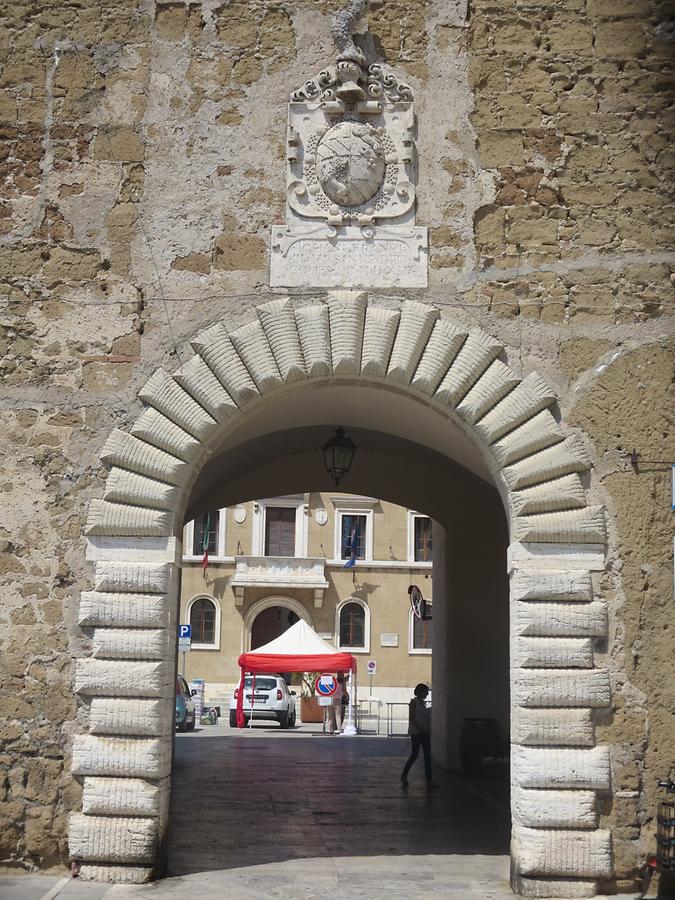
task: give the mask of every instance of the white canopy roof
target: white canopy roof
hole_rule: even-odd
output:
[[[252,650],[251,654],[294,655],[304,656],[309,655],[329,654],[344,655],[343,651],[339,651],[320,638],[312,628],[303,620],[299,619],[296,623],[288,628],[282,635],[265,645]]]

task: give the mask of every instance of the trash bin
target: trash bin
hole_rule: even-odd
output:
[[[488,757],[496,758],[500,755],[501,745],[499,728],[496,720],[487,718],[464,718],[460,739],[460,764],[462,772],[467,774],[478,773],[482,768],[484,759]]]
[[[197,722],[200,721],[204,706],[205,683],[203,679],[199,678],[195,678],[190,683],[190,690],[196,692],[193,697],[193,700],[195,704],[195,717]]]

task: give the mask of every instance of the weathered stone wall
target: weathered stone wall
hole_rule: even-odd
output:
[[[103,473],[96,457],[110,429],[128,425],[141,409],[135,393],[155,368],[189,358],[188,339],[203,326],[224,318],[230,328],[247,319],[267,290],[269,225],[283,218],[285,123],[287,94],[333,59],[329,17],[339,2],[88,2],[83,8],[47,1],[11,4],[1,43],[0,339],[3,352],[0,412],[5,438],[0,573],[2,592],[0,768],[9,774],[0,783],[1,859],[45,866],[67,858],[65,814],[78,805],[79,787],[68,773],[69,737],[79,729],[70,660],[87,646],[75,623],[78,593],[91,579],[81,536],[87,502],[101,493]],[[613,827],[616,873],[625,881],[652,845],[657,780],[673,767],[672,555],[669,469],[645,460],[669,460],[673,310],[666,195],[672,176],[672,126],[667,99],[672,41],[664,4],[647,0],[543,0],[524,3],[474,0],[469,18],[461,0],[371,0],[365,49],[394,67],[415,89],[419,126],[419,222],[431,226],[430,289],[405,295],[451,307],[457,321],[482,327],[512,348],[508,362],[518,371],[544,373],[561,398],[562,414],[589,437],[595,461],[593,489],[610,512],[611,564],[604,586],[613,615],[606,653],[614,682],[613,711],[600,728],[599,740],[613,745],[613,797],[607,799],[603,824]],[[645,458],[636,474],[626,456],[634,446]]]

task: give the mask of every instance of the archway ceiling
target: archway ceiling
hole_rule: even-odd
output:
[[[350,435],[358,447],[350,474],[337,489],[325,469],[320,448],[331,432],[326,426],[316,426],[275,431],[234,445],[215,456],[203,467],[192,490],[185,515],[186,520],[214,508],[261,497],[316,491],[357,493],[380,498],[427,513],[442,524],[448,523],[455,509],[478,491],[493,500],[498,513],[501,502],[494,486],[435,450],[398,436],[353,426],[345,419]]]

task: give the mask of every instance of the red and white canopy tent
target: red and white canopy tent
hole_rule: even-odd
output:
[[[237,726],[243,728],[246,720],[243,712],[244,694],[244,680],[246,673],[253,673],[254,677],[258,673],[318,672],[335,673],[345,671],[350,671],[350,726],[351,724],[351,708],[353,693],[351,689],[351,674],[356,672],[356,659],[352,654],[336,650],[318,636],[306,622],[300,619],[280,636],[267,644],[252,651],[240,655],[238,661],[241,671],[241,676],[237,698]],[[355,733],[355,729],[347,731],[348,725],[344,733]]]

